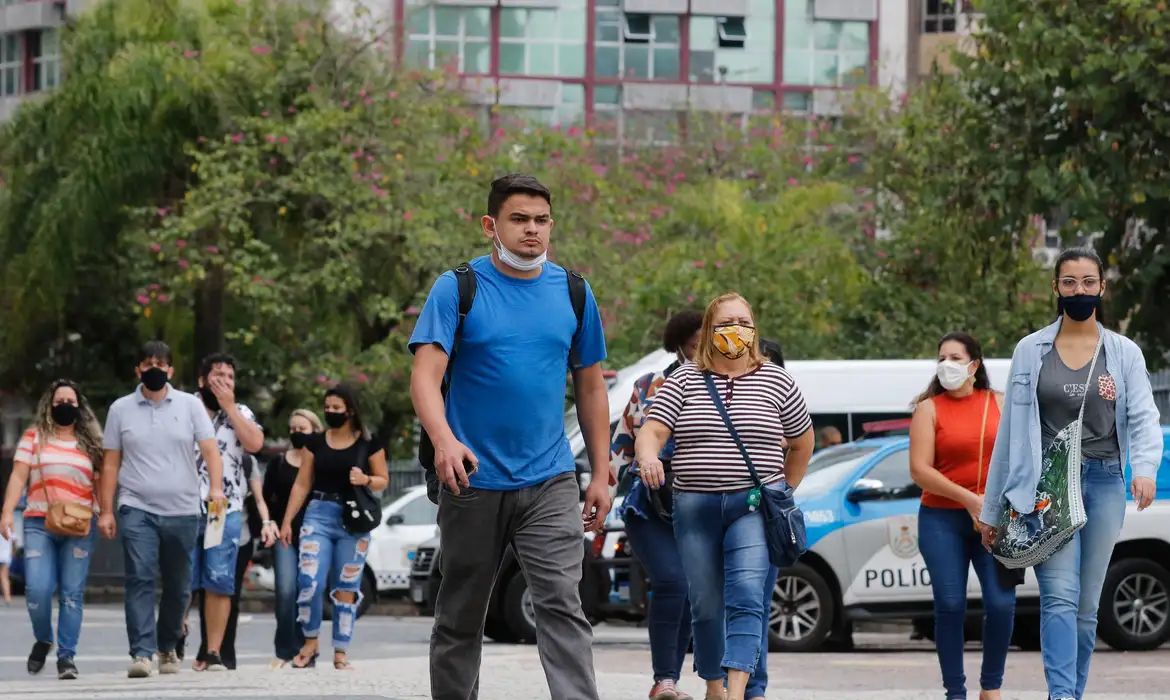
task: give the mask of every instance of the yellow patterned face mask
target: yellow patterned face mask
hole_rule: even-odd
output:
[[[712,340],[715,347],[720,353],[729,359],[737,359],[743,356],[751,345],[755,338],[755,329],[751,326],[735,324],[715,327]]]

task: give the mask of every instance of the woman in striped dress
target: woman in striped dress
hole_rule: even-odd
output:
[[[674,490],[673,525],[688,584],[697,672],[707,683],[706,700],[744,700],[748,682],[766,648],[763,632],[767,613],[762,592],[771,569],[758,493],[747,467],[708,390],[707,375],[713,379],[718,400],[723,402],[766,489],[794,489],[804,476],[814,443],[811,420],[801,393],[788,371],[764,358],[750,306],[739,294],[726,294],[713,300],[705,312],[695,361],[676,369],[660,388],[635,443],[642,482],[652,490],[665,486],[664,470],[658,454],[672,435],[676,445],[671,464]]]

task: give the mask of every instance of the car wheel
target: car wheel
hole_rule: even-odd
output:
[[[531,598],[531,594],[525,578],[521,572],[517,571],[510,580],[505,590],[504,611],[505,622],[517,643],[531,644],[536,642],[536,629],[534,608]]]
[[[1099,612],[1099,633],[1103,640],[1116,650],[1150,650],[1158,647],[1170,639],[1170,572],[1150,559],[1129,558],[1112,563],[1105,578]]]
[[[819,649],[830,634],[833,624],[835,603],[828,585],[819,573],[807,565],[797,564],[792,567],[781,569],[772,595],[769,619],[769,651],[774,652],[810,652]]]
[[[929,618],[917,618],[912,621],[912,627],[915,635],[923,639],[933,642],[935,641],[935,636],[934,617]]]

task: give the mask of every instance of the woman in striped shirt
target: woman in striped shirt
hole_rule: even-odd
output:
[[[771,567],[762,517],[750,472],[706,387],[705,374],[709,374],[766,488],[793,489],[803,477],[814,446],[812,424],[803,397],[787,371],[763,358],[749,303],[736,293],[717,297],[705,311],[696,360],[679,368],[663,383],[636,440],[636,455],[642,481],[653,490],[665,485],[659,452],[672,435],[676,443],[672,463],[674,498],[673,525],[689,588],[696,670],[707,683],[706,699],[743,700],[750,677],[764,652],[766,610],[762,592]],[[787,440],[789,448],[786,456],[782,441]]]
[[[0,534],[11,540],[14,522],[14,510],[27,483],[29,488],[23,522],[26,575],[26,602],[36,640],[27,662],[29,674],[40,673],[53,644],[52,615],[52,594],[57,589],[60,608],[57,633],[58,677],[64,679],[77,678],[77,670],[74,659],[82,622],[83,595],[96,533],[93,527],[85,537],[64,536],[46,531],[45,518],[53,502],[75,501],[96,511],[95,489],[101,458],[101,427],[77,386],[68,380],[57,380],[43,396],[37,408],[34,426],[25,432],[18,445],[0,519]]]

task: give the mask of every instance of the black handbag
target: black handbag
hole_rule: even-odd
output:
[[[674,477],[669,460],[663,460],[663,464],[665,484],[657,489],[648,489],[648,499],[656,515],[665,522],[672,522],[673,506],[673,485]]]
[[[792,567],[807,550],[807,534],[804,514],[796,504],[793,495],[793,489],[778,490],[765,488],[717,390],[713,377],[708,371],[703,373],[708,392],[741,454],[755,484],[761,495],[760,508],[765,521],[765,532],[771,564],[779,568]]]
[[[351,484],[342,502],[343,509],[342,516],[345,529],[350,533],[359,534],[369,533],[380,524],[382,512],[380,501],[367,485],[359,486]],[[359,438],[356,464],[364,473],[369,474],[368,455],[369,441]]]

